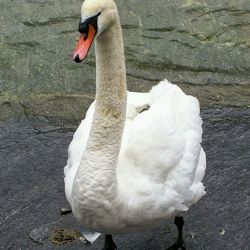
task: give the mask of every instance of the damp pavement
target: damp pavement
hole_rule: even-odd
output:
[[[103,236],[92,245],[87,245],[77,239],[65,244],[52,244],[52,233],[60,229],[69,230],[81,230],[72,214],[60,215],[60,209],[69,206],[65,198],[64,190],[63,169],[67,159],[67,148],[77,124],[61,121],[50,120],[43,117],[22,117],[8,120],[0,123],[0,148],[1,170],[0,181],[1,185],[0,206],[1,211],[0,228],[0,249],[87,249],[101,249],[104,242]],[[249,168],[250,158],[250,108],[202,108],[202,115],[204,122],[204,128],[203,145],[207,155],[207,171],[204,181],[206,188],[207,194],[185,214],[185,221],[184,236],[188,250],[194,249],[229,250],[233,249],[242,250],[249,249],[250,243],[249,239],[250,225],[249,216],[250,188],[249,184],[250,174]],[[174,242],[176,235],[176,229],[172,221],[167,221],[164,227],[142,233],[114,236],[115,241],[120,249],[133,250],[153,250],[164,249]]]

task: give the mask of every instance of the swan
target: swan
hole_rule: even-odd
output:
[[[77,129],[69,146],[67,164],[64,169],[65,191],[67,199],[77,220],[87,228],[105,234],[104,250],[112,250],[117,248],[112,238],[112,234],[124,233],[145,230],[163,225],[168,218],[173,218],[178,230],[177,242],[168,249],[185,249],[182,232],[184,222],[183,215],[191,205],[197,202],[205,193],[202,181],[206,166],[206,156],[201,146],[202,128],[202,122],[198,100],[194,97],[186,94],[177,86],[165,80],[153,87],[149,93],[139,93],[127,91],[124,51],[122,32],[116,4],[113,0],[85,0],[82,6],[79,27],[80,36],[73,54],[73,60],[78,63],[85,59],[93,41],[95,40],[96,72],[96,98],[89,108],[84,119]]]

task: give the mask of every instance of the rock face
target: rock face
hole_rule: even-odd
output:
[[[130,0],[124,1],[118,0],[117,4],[119,9],[124,36],[129,89],[141,91],[148,90],[162,78],[167,78],[171,81],[178,83],[187,91],[200,97],[202,103],[213,104],[249,105],[250,61],[250,0],[201,0],[197,1],[189,0],[171,0],[139,1]],[[93,48],[87,60],[79,66],[71,61],[71,54],[79,35],[77,31],[80,14],[81,0],[1,0],[0,7],[0,77],[1,105],[18,105],[20,102],[31,109],[35,109],[36,104],[34,100],[39,100],[38,94],[60,95],[85,94],[92,99],[95,91],[95,64]]]
[[[167,1],[154,1],[153,6],[151,1],[147,1],[143,11],[140,11],[141,5],[138,1],[131,1],[122,8],[122,12],[130,11],[130,15],[135,15],[127,20],[134,20],[125,26],[129,28],[133,27],[140,36],[131,36],[136,38],[130,41],[129,30],[125,32],[125,39],[127,43],[127,60],[129,64],[128,71],[133,78],[141,78],[157,80],[168,76],[172,81],[176,82],[205,85],[206,84],[245,84],[249,83],[249,75],[250,59],[248,55],[250,46],[249,40],[250,36],[249,28],[250,24],[250,5],[249,1],[239,0],[241,1],[210,1],[206,0],[200,1]],[[125,19],[125,23],[130,22]]]

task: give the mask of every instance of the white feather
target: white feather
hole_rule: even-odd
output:
[[[118,195],[117,203],[126,200],[126,204],[119,208],[119,218],[108,226],[119,231],[126,231],[136,227],[144,228],[153,226],[162,223],[162,220],[187,210],[194,203],[202,197],[205,193],[202,181],[206,166],[205,154],[201,146],[202,124],[198,100],[191,96],[184,94],[180,88],[164,79],[148,93],[140,93],[128,92],[127,115],[117,167]],[[68,201],[72,206],[72,189],[74,178],[87,143],[95,107],[94,101],[88,110],[84,119],[76,131],[68,151],[69,158],[64,170],[65,176],[65,190]],[[139,108],[148,104],[151,105],[149,109],[141,113]]]

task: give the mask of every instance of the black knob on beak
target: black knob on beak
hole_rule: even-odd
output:
[[[81,19],[79,23],[79,27],[78,29],[81,34],[85,34],[85,37],[87,37],[88,33],[88,27],[90,23],[95,29],[97,32],[98,26],[97,28],[98,17],[101,13],[100,11],[99,13],[82,21]]]
[[[85,22],[81,23],[80,21],[79,26],[79,28],[78,29],[81,34],[87,33],[88,31],[88,24]]]

